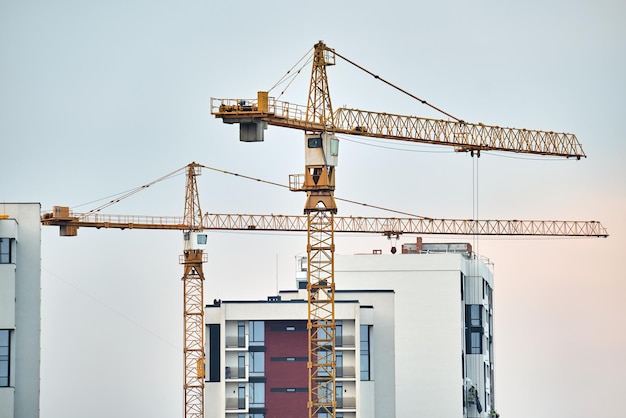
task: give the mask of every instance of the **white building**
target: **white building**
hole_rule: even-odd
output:
[[[403,254],[335,255],[337,341],[337,418],[386,418],[416,416],[463,418],[486,417],[493,406],[493,363],[492,302],[493,277],[488,264],[476,258],[468,244],[422,244],[420,239],[416,244],[403,245]],[[280,292],[279,296],[259,301],[217,301],[206,309],[207,347],[206,417],[234,418],[305,418],[308,380],[306,365],[308,351],[306,323],[307,314],[306,271],[297,273],[297,290]]]
[[[40,278],[41,262],[40,204],[36,203],[20,203],[16,204],[0,203],[0,418],[35,418],[39,416],[40,370]]]

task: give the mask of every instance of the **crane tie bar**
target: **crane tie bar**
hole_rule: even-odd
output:
[[[401,92],[428,106],[437,111],[451,118],[460,123],[466,123],[462,120],[445,111],[435,106],[405,90],[393,84],[359,65],[345,57],[333,50],[333,53],[341,58],[347,62],[351,64],[379,80]]]

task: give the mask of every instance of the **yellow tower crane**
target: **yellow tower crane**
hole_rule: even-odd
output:
[[[240,141],[262,142],[267,124],[305,131],[305,175],[290,175],[290,188],[295,191],[304,191],[307,195],[304,211],[307,217],[308,294],[309,388],[308,411],[311,418],[323,415],[335,418],[335,322],[334,243],[336,205],[334,194],[339,142],[336,133],[453,146],[457,151],[480,155],[480,151],[501,151],[581,159],[585,155],[574,134],[490,126],[477,123],[468,123],[453,116],[406,92],[356,64],[319,41],[314,47],[307,106],[300,106],[270,98],[268,92],[259,92],[256,99],[211,99],[211,112],[226,123],[238,123],[240,127]],[[327,77],[327,67],[334,65],[337,56],[378,79],[446,115],[450,119],[442,120],[342,108],[333,111]]]
[[[79,227],[113,228],[126,229],[174,229],[183,231],[184,243],[183,253],[178,261],[184,266],[183,281],[183,312],[184,404],[185,418],[204,418],[205,357],[204,292],[204,282],[203,263],[207,261],[207,254],[203,251],[206,247],[207,235],[203,231],[204,220],[201,209],[196,178],[201,172],[201,165],[193,162],[186,166],[186,187],[184,213],[183,218],[153,217],[122,217],[126,222],[113,222],[105,221],[89,222],[90,218],[99,216],[101,210],[148,187],[153,184],[182,170],[182,168],[150,183],[133,190],[85,214],[75,214],[69,211],[69,207],[55,206],[52,212],[42,214],[41,225],[53,225],[60,226],[60,236],[76,236]]]
[[[203,168],[212,169],[197,163],[190,164],[143,186],[134,189],[122,196],[86,213],[74,213],[66,206],[55,206],[52,212],[43,213],[41,220],[43,226],[59,226],[61,236],[76,236],[79,228],[120,229],[182,230],[184,238],[184,249],[179,261],[184,265],[183,283],[184,291],[183,311],[184,315],[184,404],[185,418],[204,418],[205,345],[204,330],[204,276],[202,266],[208,256],[203,250],[206,243],[206,231],[221,231],[228,230],[305,232],[310,230],[309,216],[284,215],[212,214],[201,212],[197,178]],[[425,235],[534,236],[607,237],[608,233],[601,223],[596,221],[493,220],[413,218],[353,217],[333,217],[332,231],[342,233],[360,233],[396,236],[402,234]],[[187,171],[184,217],[123,215],[103,214],[101,210],[144,189],[153,184],[176,174],[183,170]]]

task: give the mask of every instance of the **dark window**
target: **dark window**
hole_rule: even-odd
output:
[[[10,330],[0,330],[0,387],[8,387],[10,378]]]
[[[468,305],[469,307],[469,323],[471,327],[478,327],[482,326],[482,317],[481,319],[482,310],[480,305],[474,305]]]
[[[341,382],[336,382],[336,388],[335,399],[337,407],[338,408],[343,408],[343,383]]]
[[[341,351],[336,351],[335,355],[336,367],[336,377],[340,377],[339,378],[343,377],[343,352]]]
[[[295,388],[293,387],[291,388],[272,388],[271,387],[270,392],[278,392],[297,393],[308,392],[308,388],[306,387],[299,387]]]
[[[481,305],[473,304],[471,305],[466,305],[465,313],[466,343],[466,350],[467,354],[482,354],[483,350],[482,337],[484,332],[483,321],[483,309]]]
[[[460,282],[460,288],[461,296],[461,300],[463,300],[465,299],[464,284],[464,275],[465,274],[461,273]]]
[[[272,357],[271,356],[270,361],[275,362],[279,362],[277,361],[284,362],[304,362],[308,361],[308,357]]]
[[[322,138],[320,137],[309,137],[308,140],[308,148],[321,148],[322,146]]]
[[[208,355],[209,371],[209,381],[214,382],[220,381],[221,362],[220,359],[220,324],[208,324],[209,331],[209,351]],[[227,373],[227,378],[230,378],[229,373]]]
[[[243,321],[239,321],[238,324],[238,347],[245,347],[245,322]]]
[[[7,264],[11,263],[11,239],[9,238],[0,238],[0,264]]]
[[[342,328],[343,330],[342,322],[343,321],[336,321],[335,334],[335,346],[340,348],[343,344],[342,333],[343,335]]]

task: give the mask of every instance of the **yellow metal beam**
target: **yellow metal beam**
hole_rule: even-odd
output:
[[[486,220],[413,218],[349,217],[333,216],[335,232],[342,233],[361,233],[390,235],[399,234],[434,235],[533,236],[608,237],[607,229],[598,221],[527,220]],[[53,213],[47,213],[42,216],[42,225],[81,228],[147,229],[168,230],[189,230],[191,225],[186,225],[181,217],[149,216],[71,213],[71,217],[63,219],[56,218]],[[296,232],[307,232],[307,216],[292,215],[210,214],[203,214],[203,230],[289,231]]]

